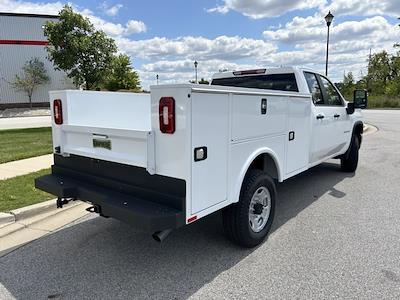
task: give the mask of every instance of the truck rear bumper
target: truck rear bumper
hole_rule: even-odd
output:
[[[149,177],[149,180],[153,179],[156,183],[152,190],[142,186],[139,187],[132,182],[132,176],[137,176],[138,170],[133,170],[134,167],[122,165],[118,168],[118,164],[93,160],[88,158],[76,157],[65,158],[55,155],[55,164],[52,168],[52,174],[40,177],[35,180],[35,185],[37,188],[62,198],[76,198],[86,202],[92,203],[100,208],[101,215],[118,219],[145,231],[153,232],[168,229],[177,228],[185,224],[184,204],[180,207],[176,205],[181,197],[167,193],[163,195],[162,188],[157,189],[157,182],[160,178]],[[124,182],[99,175],[103,173],[92,174],[92,166],[94,163],[97,171],[103,167],[109,168],[111,172],[110,165],[120,170],[117,177],[130,169],[133,171],[130,175],[130,182]],[[82,172],[85,164],[87,164],[87,172]],[[79,162],[79,170],[73,167]],[[139,181],[143,182],[143,175]],[[182,186],[181,182],[176,184]]]

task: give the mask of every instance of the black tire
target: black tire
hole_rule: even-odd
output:
[[[353,135],[352,140],[350,146],[348,150],[343,156],[341,159],[341,170],[345,172],[355,172],[358,166],[359,154],[360,143],[359,138],[355,135]]]
[[[274,219],[276,198],[277,197],[275,184],[272,178],[260,170],[250,170],[242,185],[239,202],[230,206],[223,211],[223,222],[224,230],[229,239],[240,246],[250,248],[254,247],[262,243],[267,236],[271,228]],[[249,220],[249,210],[252,198],[254,194],[260,187],[264,187],[269,190],[270,198],[270,212],[266,224],[260,232],[254,232],[251,228]]]

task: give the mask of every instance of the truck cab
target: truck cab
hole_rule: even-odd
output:
[[[349,115],[347,108],[348,103],[333,83],[325,76],[310,69],[289,67],[291,68],[262,69],[231,72],[223,72],[215,74],[210,85],[234,86],[238,87],[275,90],[289,92],[311,96],[311,102],[308,98],[288,97],[287,110],[289,114],[288,130],[290,137],[287,150],[286,173],[291,175],[324,161],[344,151],[348,147],[353,128],[356,123],[360,124],[362,116],[360,110]]]

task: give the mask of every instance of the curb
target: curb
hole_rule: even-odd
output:
[[[19,221],[23,219],[31,217],[57,209],[56,206],[56,199],[52,199],[54,200],[51,200],[28,206],[13,210],[8,213],[12,214],[15,218],[15,221]]]
[[[26,116],[22,115],[6,116],[0,116],[0,119],[4,119],[21,118],[27,118],[44,117],[51,117],[51,114],[39,114],[41,115]],[[20,128],[15,128],[18,129]]]
[[[366,135],[374,133],[378,131],[378,128],[373,125],[369,124],[365,124],[364,122],[363,133],[363,135]]]
[[[64,212],[74,207],[84,204],[84,202],[77,200],[67,205],[61,209],[56,207],[56,199],[51,200],[17,209],[11,211],[6,213],[0,213],[0,238],[8,235],[15,232],[27,227],[25,220],[29,221],[29,226],[37,222],[41,221],[50,215],[55,215],[59,213]],[[42,218],[39,217],[43,214]]]
[[[0,212],[0,228],[4,226],[8,225],[15,222],[15,216],[10,213],[6,213]]]

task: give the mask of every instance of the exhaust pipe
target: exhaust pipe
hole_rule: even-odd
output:
[[[155,232],[152,236],[154,240],[161,243],[162,241],[166,239],[168,235],[172,232],[172,229],[166,229],[168,230],[159,231]]]

